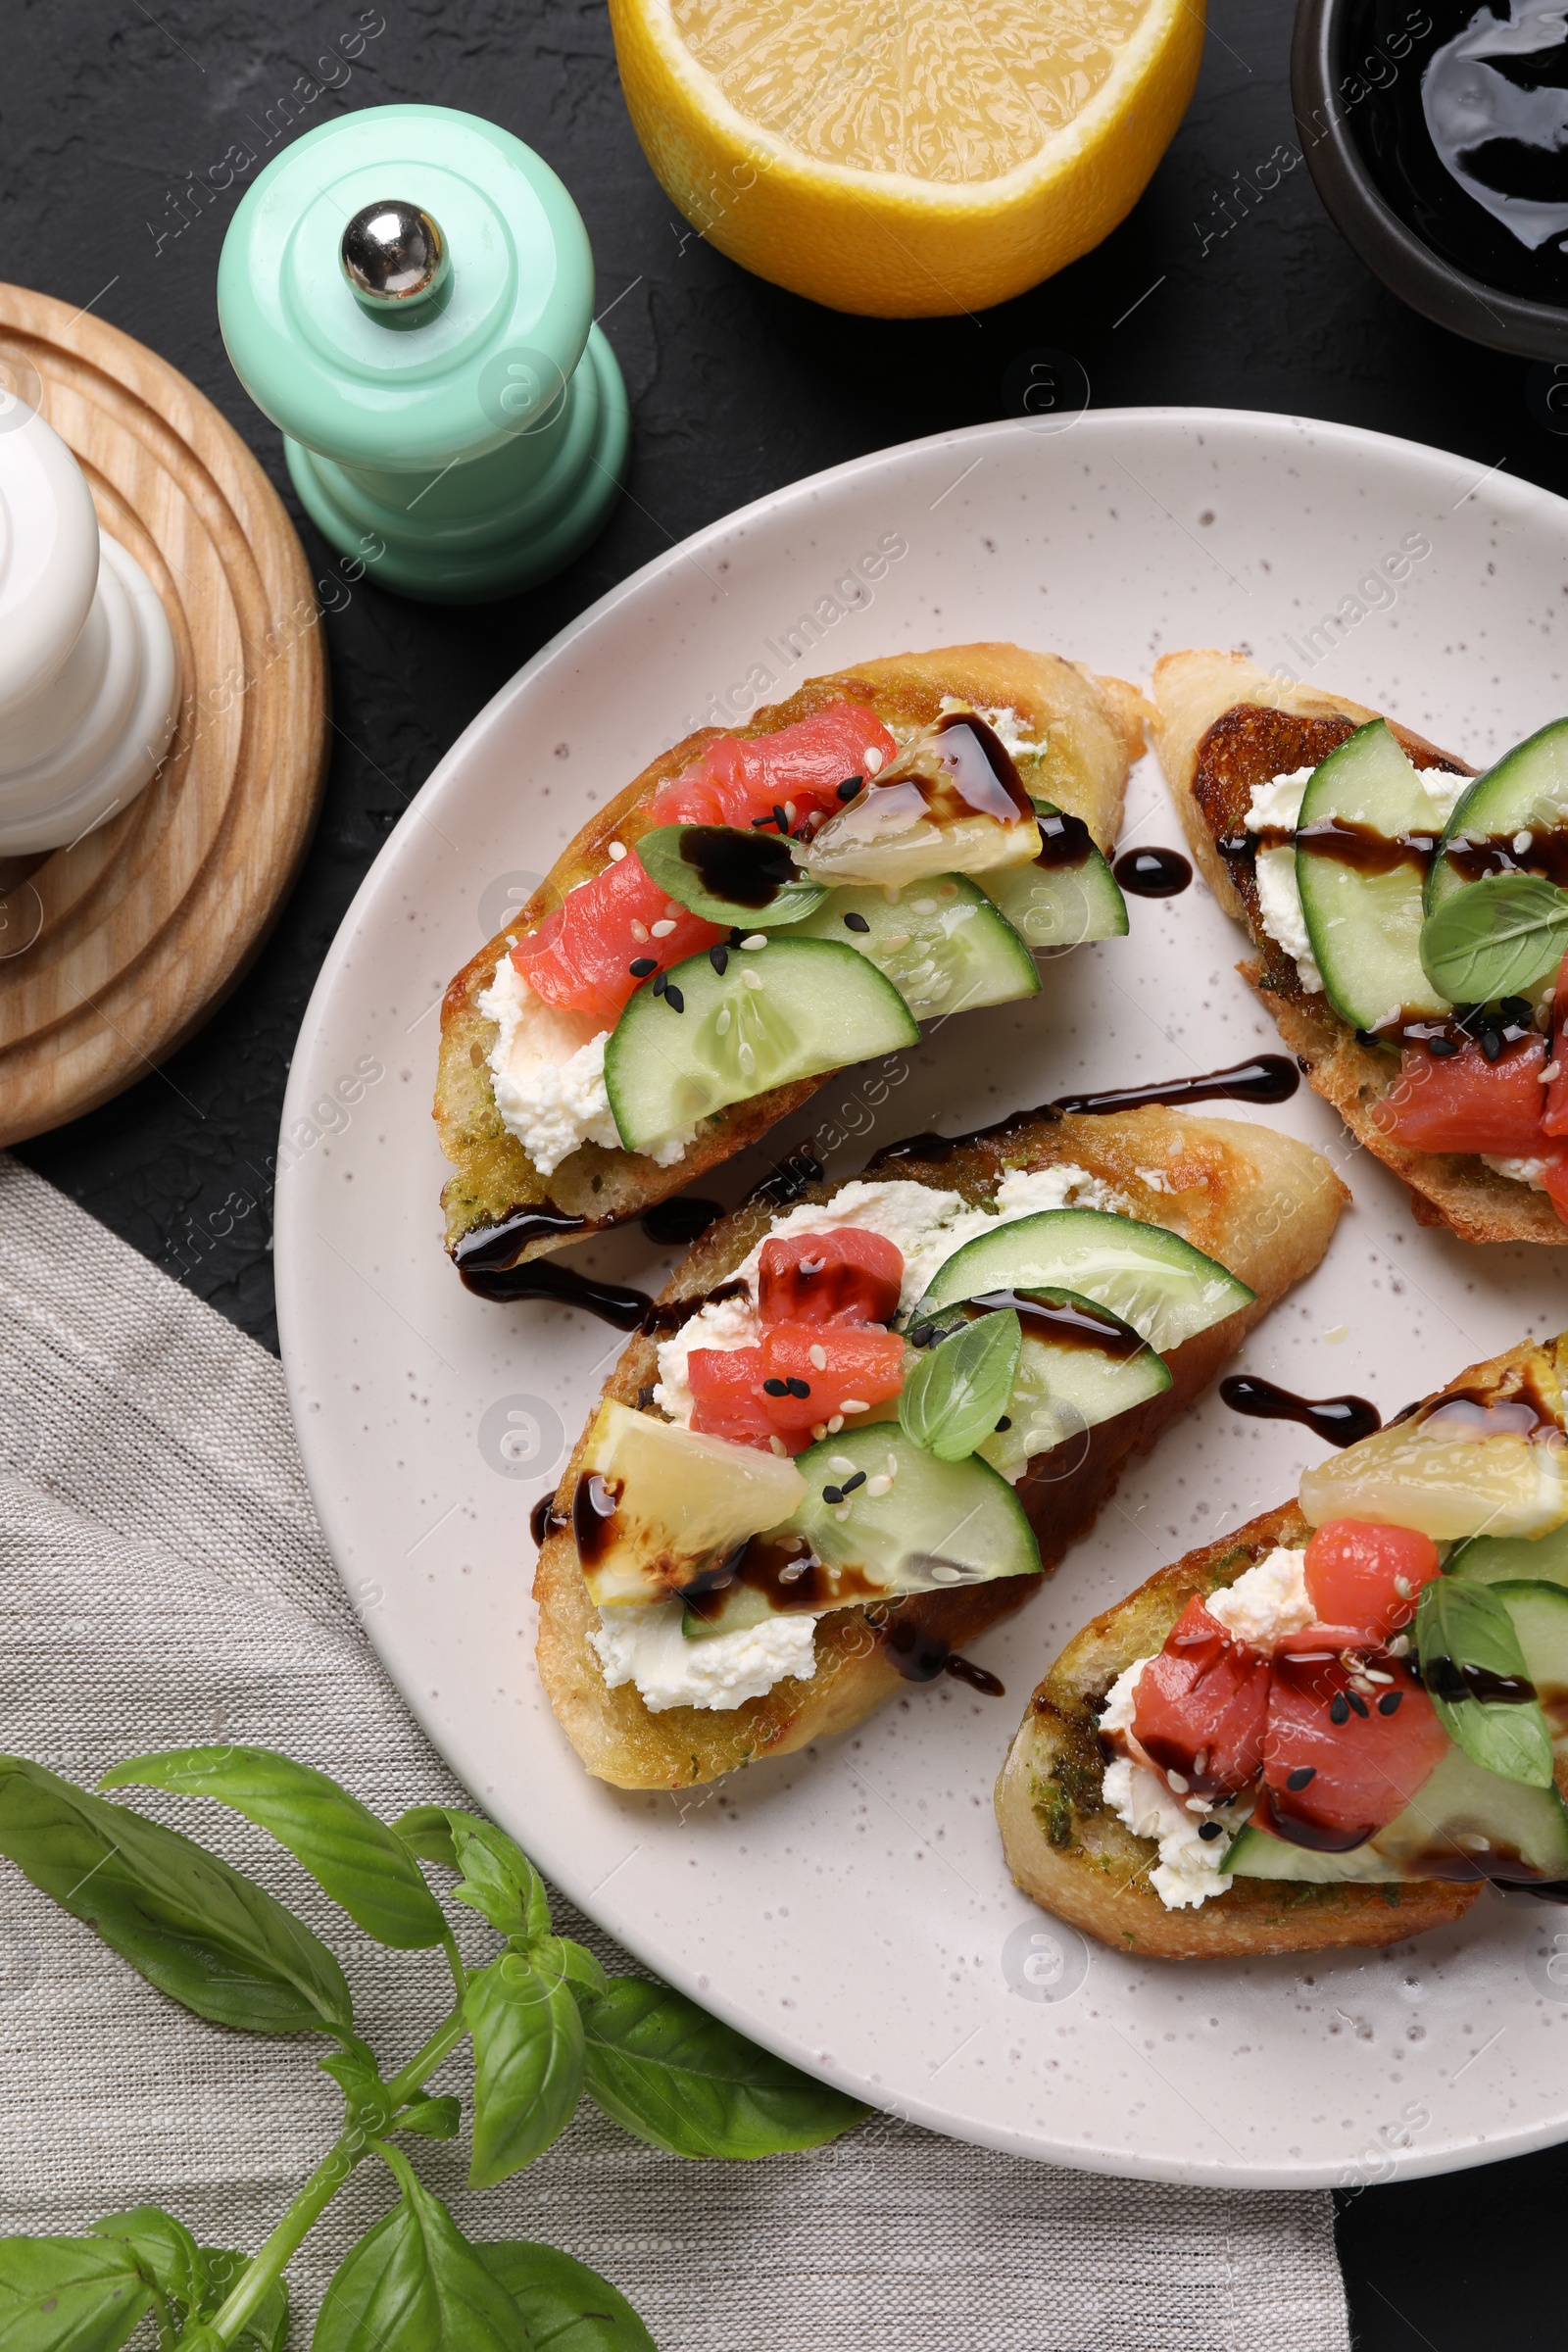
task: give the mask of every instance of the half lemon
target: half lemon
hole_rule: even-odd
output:
[[[696,231],[752,271],[834,309],[878,317],[936,316],[974,311],[1017,295],[1098,244],[1132,209],[1179,123],[1195,85],[1205,27],[1200,0],[610,0],[618,63],[632,123],[660,182]]]

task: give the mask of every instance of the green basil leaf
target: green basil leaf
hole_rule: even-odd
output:
[[[460,2097],[450,2095],[417,2099],[402,2110],[389,2128],[391,2133],[408,2133],[442,2141],[455,2137],[461,2129],[462,2107]]]
[[[355,2245],[331,2280],[312,2336],[312,2352],[528,2352],[527,2327],[509,2292],[460,2231],[444,2204],[424,2189],[397,2150],[384,2151],[403,2187],[403,2202]]]
[[[469,2187],[489,2187],[526,2165],[557,2138],[575,2111],[584,2080],[584,2029],[573,1987],[562,1977],[547,1977],[521,1953],[508,1951],[469,1981],[464,2009],[474,2046],[474,2111]]]
[[[524,2321],[533,2352],[658,2352],[653,2339],[633,2308],[617,2290],[593,2270],[555,2248],[527,2241],[476,2242],[473,2249],[513,2297]]]
[[[102,1789],[146,1785],[180,1794],[207,1797],[228,1806],[274,1837],[366,1933],[392,1949],[420,1949],[440,1943],[447,1931],[443,1914],[403,1839],[326,1775],[263,1747],[207,1746],[161,1752],[123,1762],[102,1777]]]
[[[540,1973],[548,1978],[561,1976],[581,1993],[592,1995],[603,1993],[608,1987],[609,1980],[601,1964],[586,1947],[568,1938],[550,1936],[534,1946],[531,1955]]]
[[[152,2279],[165,2295],[175,2299],[186,2313],[199,2310],[207,2282],[205,2264],[192,2234],[174,2218],[155,2207],[143,2206],[104,2218],[91,2225],[91,2235],[127,2245],[144,2276]]]
[[[806,879],[775,832],[711,825],[675,824],[651,829],[637,840],[633,851],[651,879],[673,902],[710,922],[749,929],[773,927],[797,921],[811,913],[827,895],[826,886]],[[715,884],[722,880],[747,895],[730,899],[705,883],[704,869]]]
[[[270,2287],[260,2306],[233,2340],[234,2352],[283,2352],[288,2333],[289,2306],[286,2284],[280,2278]],[[251,2257],[232,2249],[205,2248],[198,2250],[209,2280],[200,2316],[203,2320],[215,2315],[251,2266]],[[189,2335],[182,2339],[182,2346],[190,2341]]]
[[[981,1315],[927,1349],[907,1377],[900,1400],[900,1420],[908,1438],[941,1460],[954,1461],[969,1454],[994,1431],[1011,1396],[1021,1349],[1021,1329],[1017,1311],[1010,1308]]]
[[[254,1883],[189,1838],[74,1787],[25,1758],[0,1757],[0,1848],[42,1891],[88,1926],[161,1990],[210,2022],[264,2034],[351,2030],[353,2005],[337,1960],[304,1924]]]
[[[1487,1004],[1508,995],[1527,994],[1560,962],[1568,946],[1568,893],[1542,877],[1526,874],[1503,874],[1485,878],[1447,898],[1423,924],[1418,945],[1422,965],[1433,987],[1454,1004]]]
[[[154,2296],[129,2245],[94,2237],[18,2237],[0,2238],[0,2352],[117,2352],[153,2305]]]
[[[690,2157],[751,2158],[819,2145],[848,2132],[869,2112],[864,2106],[806,2076],[707,2014],[684,1996],[640,1979],[612,1978],[607,1994],[583,2004],[588,2090],[600,2106],[634,2134],[670,2153]]]
[[[483,1820],[456,1811],[448,1815],[461,1879],[453,1897],[479,1911],[498,1932],[525,1945],[550,1935],[552,1924],[548,1900],[541,1879],[524,1853],[506,1834]]]
[[[391,1825],[394,1833],[412,1852],[421,1859],[457,1869],[457,1857],[447,1809],[436,1805],[418,1805],[408,1810]]]
[[[1444,1729],[1474,1762],[1507,1780],[1544,1788],[1553,1786],[1553,1758],[1550,1735],[1540,1700],[1494,1700],[1469,1692],[1459,1696],[1465,1667],[1528,1683],[1526,1666],[1512,1618],[1493,1587],[1464,1578],[1442,1576],[1423,1587],[1415,1621],[1415,1641],[1424,1682]]]
[[[355,2036],[349,2036],[345,2047],[335,2050],[318,2061],[318,2067],[336,2082],[353,2108],[386,2104],[386,2089],[373,2054],[366,2043]]]

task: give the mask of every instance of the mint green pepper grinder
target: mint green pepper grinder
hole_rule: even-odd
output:
[[[217,278],[220,327],[232,365],[253,400],[283,430],[288,468],[305,508],[329,541],[381,584],[424,601],[476,603],[546,580],[572,561],[602,527],[618,496],[630,430],[624,385],[612,349],[592,320],[594,269],[584,225],[563,182],[532,150],[498,125],[457,110],[402,103],[364,110],[314,129],[274,159],[246,193],[225,238]]]

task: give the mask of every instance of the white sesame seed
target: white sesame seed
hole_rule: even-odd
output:
[[[1402,1575],[1396,1575],[1394,1582],[1395,1588],[1399,1596],[1403,1598],[1409,1598],[1411,1592],[1411,1586],[1408,1578]]]
[[[863,764],[866,771],[871,774],[877,773],[884,763],[884,756],[878,747],[871,746],[867,749],[863,758]]]
[[[826,1425],[821,1423],[812,1426],[811,1434],[814,1443],[822,1443],[827,1434]]]
[[[619,862],[628,855],[626,845],[617,840],[612,840],[608,846],[608,855],[612,861]]]
[[[1458,1841],[1468,1849],[1476,1853],[1491,1851],[1491,1840],[1480,1833],[1460,1833]]]
[[[1207,1769],[1208,1757],[1208,1752],[1206,1748],[1200,1750],[1194,1760],[1194,1768],[1195,1776],[1201,1777]]]
[[[839,1453],[829,1458],[829,1468],[838,1473],[845,1474],[852,1474],[858,1465],[852,1458]]]
[[[1553,1082],[1561,1075],[1560,1062],[1555,1058],[1544,1065],[1541,1073],[1541,1077],[1544,1082]]]
[[[836,1434],[844,1427],[844,1417],[842,1413],[836,1413],[830,1416],[826,1426],[829,1434]]]
[[[1532,844],[1533,836],[1529,829],[1523,829],[1515,833],[1512,840],[1512,849],[1516,855],[1522,855],[1528,851]]]
[[[768,943],[766,933],[755,932],[742,939],[740,943],[741,948],[746,951],[759,951],[765,948]]]
[[[833,1509],[833,1515],[836,1521],[841,1524],[846,1523],[851,1515],[852,1505],[848,1503],[842,1503]]]
[[[651,936],[656,939],[663,939],[669,937],[674,931],[676,926],[674,921],[666,917],[654,923],[650,928]]]
[[[843,1398],[840,1409],[843,1414],[860,1413],[869,1410],[868,1402],[855,1398]]]
[[[1191,1786],[1186,1777],[1174,1769],[1168,1769],[1166,1776],[1169,1785],[1172,1789],[1179,1793],[1185,1794]]]
[[[780,1456],[787,1455],[788,1449],[783,1440],[775,1435],[769,1437],[770,1447],[773,1453]]]
[[[891,1489],[893,1481],[890,1476],[883,1474],[874,1474],[867,1479],[865,1491],[868,1496],[877,1497],[887,1494]]]
[[[1394,1676],[1386,1672],[1368,1666],[1363,1670],[1367,1682],[1377,1685],[1392,1685],[1395,1680]]]
[[[933,1582],[948,1585],[958,1583],[962,1578],[962,1570],[946,1562],[934,1564],[929,1571]]]
[[[1392,1638],[1386,1645],[1391,1655],[1398,1657],[1406,1656],[1410,1648],[1409,1636],[1400,1634]]]
[[[784,807],[786,818],[789,824],[793,827],[797,816],[797,804],[792,800],[786,800]]]
[[[827,1367],[827,1353],[825,1348],[818,1344],[812,1344],[808,1349],[809,1359],[815,1369],[823,1372]],[[849,1467],[854,1468],[852,1463]]]
[[[754,992],[760,992],[763,990],[765,985],[760,976],[754,970],[747,968],[742,971],[742,980],[747,989]]]
[[[1212,1810],[1212,1800],[1199,1796],[1190,1796],[1185,1801],[1186,1809],[1196,1814],[1206,1814]]]
[[[649,937],[648,926],[640,921],[634,919],[630,926],[633,939],[639,943],[646,943]]]

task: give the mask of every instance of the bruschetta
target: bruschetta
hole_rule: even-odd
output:
[[[1565,1899],[1568,1891],[1568,1445],[1563,1436],[1568,1335],[1474,1366],[1396,1422],[1308,1470],[1297,1498],[1161,1571],[1070,1642],[1035,1692],[998,1782],[996,1804],[1005,1856],[1016,1883],[1046,1908],[1107,1945],[1160,1958],[1216,1958],[1392,1942],[1462,1915],[1486,1881]]]
[[[1149,1450],[1269,1307],[1319,1263],[1348,1194],[1319,1153],[1267,1128],[1149,1107],[1103,1115],[1036,1111],[965,1140],[925,1137],[881,1153],[857,1180],[808,1185],[789,1205],[756,1198],[704,1235],[619,1360],[547,1511],[535,1579],[538,1670],[561,1724],[589,1771],[623,1788],[680,1788],[849,1729],[899,1689],[942,1673],[966,1642],[1026,1599],[1090,1526],[1130,1456]]]
[[[1478,778],[1464,761],[1358,703],[1268,674],[1241,655],[1185,651],[1156,664],[1152,737],[1193,852],[1219,903],[1246,926],[1258,956],[1240,968],[1325,1097],[1360,1143],[1408,1186],[1419,1222],[1446,1225],[1464,1241],[1568,1244],[1568,1070],[1558,1047],[1568,997],[1556,984],[1568,936],[1568,897],[1556,884],[1568,871],[1568,721],[1543,728]]]
[[[1052,655],[985,643],[872,662],[811,681],[730,735],[702,729],[661,756],[581,829],[525,906],[452,981],[443,1004],[434,1118],[454,1173],[443,1192],[447,1249],[469,1279],[487,1277],[644,1212],[757,1140],[812,1093],[831,1070],[919,1043],[919,1022],[1039,992],[1035,952],[1126,932],[1126,906],[1107,864],[1147,707],[1135,689]]]

